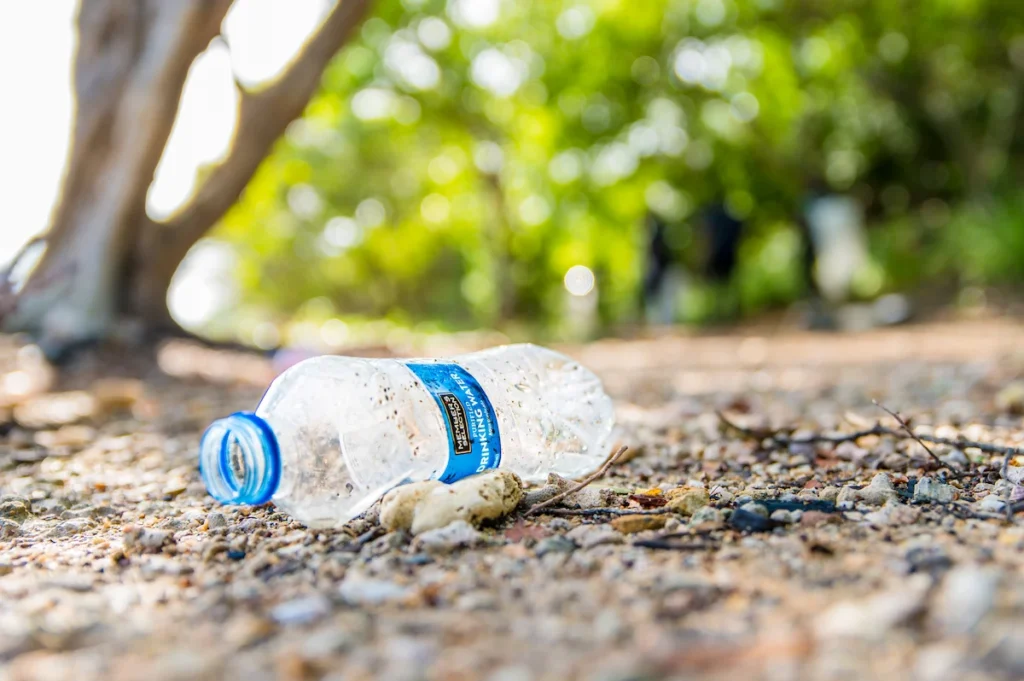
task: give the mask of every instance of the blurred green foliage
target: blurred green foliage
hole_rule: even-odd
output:
[[[747,220],[749,236],[741,252],[736,290],[744,314],[792,301],[804,294],[796,222],[806,190],[816,180],[859,197],[867,209],[873,258],[881,271],[868,294],[912,287],[941,277],[964,285],[1019,281],[1024,272],[1024,199],[1016,193],[1022,174],[1021,88],[1024,83],[1024,2],[1012,0],[379,0],[370,18],[325,74],[322,91],[286,135],[214,236],[236,248],[244,304],[237,313],[247,319],[386,318],[400,324],[432,323],[446,329],[488,326],[556,329],[569,304],[562,278],[571,266],[583,264],[596,273],[597,317],[604,326],[638,320],[647,210],[656,211],[671,224],[671,243],[683,261],[695,266],[701,245],[692,217],[702,204],[722,196],[731,212]]]

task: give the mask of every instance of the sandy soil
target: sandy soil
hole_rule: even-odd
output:
[[[855,443],[777,446],[723,426],[714,411],[725,410],[741,427],[797,429],[799,434],[849,432],[886,418],[872,399],[904,413],[921,432],[1007,444],[1024,442],[1021,327],[1008,321],[924,325],[848,336],[773,332],[601,342],[569,350],[603,377],[617,404],[621,440],[635,455],[590,487],[593,510],[561,507],[552,515],[512,516],[483,529],[468,548],[441,541],[427,547],[400,533],[382,534],[371,515],[333,532],[310,532],[270,506],[253,509],[220,507],[206,496],[195,466],[200,432],[211,419],[255,404],[273,368],[262,358],[179,347],[164,351],[158,366],[111,350],[85,358],[60,376],[12,338],[0,344],[0,679],[342,679],[523,681],[681,679],[1008,679],[1024,677],[1024,526],[1004,510],[1014,486],[1000,477],[1002,457],[967,448],[936,446],[942,468],[915,441],[871,436]],[[627,534],[609,523],[631,507],[658,512],[673,489],[688,486],[709,491],[711,504],[695,513],[654,516],[661,527]],[[952,495],[942,502],[920,493],[923,476],[937,495]]]

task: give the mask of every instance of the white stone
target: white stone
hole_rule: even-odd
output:
[[[443,483],[434,480],[406,484],[391,490],[382,498],[379,519],[382,526],[389,531],[408,530],[412,527],[415,507],[427,493],[436,488],[444,487]]]
[[[921,509],[916,507],[901,504],[895,501],[890,501],[884,505],[881,509],[865,515],[864,520],[877,527],[905,525],[916,522],[919,518],[921,514]]]
[[[461,548],[468,548],[480,545],[485,542],[484,536],[464,520],[457,520],[444,527],[426,531],[417,536],[413,545],[414,549],[437,554],[448,553]]]
[[[460,480],[450,485],[442,485],[430,488],[419,500],[414,507],[411,528],[413,534],[418,535],[424,532],[445,527],[458,519],[478,527],[483,521],[502,517],[515,509],[522,497],[522,483],[518,476],[508,471],[490,471]]]
[[[873,505],[880,506],[890,501],[897,501],[898,495],[889,476],[885,473],[878,473],[874,477],[869,485],[858,492],[858,498],[868,504]]]
[[[409,596],[410,589],[389,581],[369,578],[358,575],[346,576],[339,588],[339,594],[344,601],[351,605],[379,605],[384,603],[403,600]]]
[[[1001,513],[1005,512],[1006,505],[1004,500],[1000,498],[995,494],[990,494],[976,504],[976,508],[978,511],[991,513]]]
[[[927,501],[945,504],[950,503],[954,500],[956,491],[954,487],[950,485],[941,483],[926,476],[921,478],[916,484],[913,497],[914,501]]]

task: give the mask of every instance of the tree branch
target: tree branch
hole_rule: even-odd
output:
[[[247,90],[236,83],[240,97],[236,131],[227,157],[214,168],[189,202],[166,222],[156,223],[140,246],[139,261],[141,269],[156,268],[152,276],[155,287],[166,286],[178,265],[188,251],[235,203],[263,160],[290,123],[300,116],[319,86],[324,70],[361,20],[371,0],[339,0],[300,52],[279,77],[269,85],[259,90]],[[163,295],[167,291],[158,291],[154,295]]]

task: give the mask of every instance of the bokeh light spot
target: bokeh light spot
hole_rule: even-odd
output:
[[[564,285],[566,289],[571,295],[578,296],[584,296],[590,293],[594,289],[596,282],[596,278],[593,272],[589,267],[582,265],[576,265],[568,269],[564,277]]]

